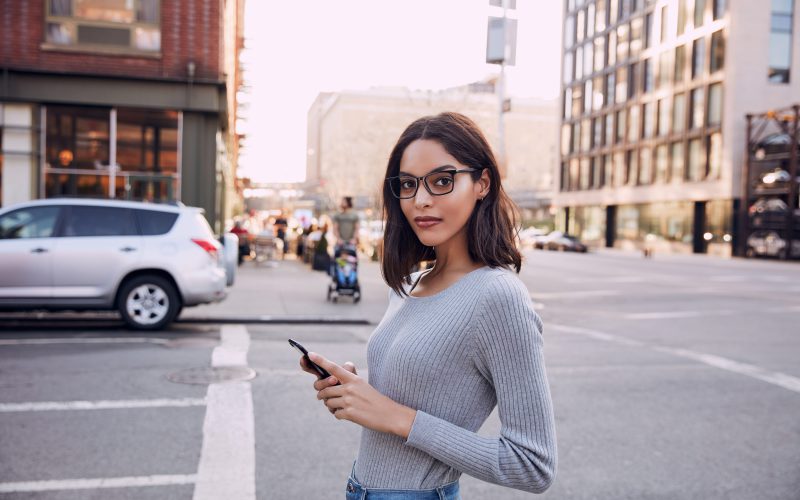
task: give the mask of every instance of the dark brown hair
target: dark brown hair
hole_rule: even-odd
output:
[[[468,251],[471,259],[491,267],[514,267],[518,274],[521,269],[521,255],[514,242],[517,234],[517,208],[502,188],[497,163],[490,146],[476,124],[466,116],[451,111],[437,115],[420,118],[407,127],[392,150],[387,166],[385,178],[398,176],[403,153],[412,142],[422,139],[432,140],[441,144],[449,154],[466,166],[478,169],[484,168],[488,170],[490,181],[490,189],[483,201],[478,201],[467,223]],[[423,261],[435,260],[435,250],[421,243],[403,213],[398,199],[392,193],[388,182],[384,182],[382,194],[383,216],[386,222],[382,263],[382,272],[385,282],[398,294],[407,295],[403,289],[403,283],[410,284],[409,276],[414,266]],[[474,183],[481,177],[481,170],[477,170],[470,175]]]

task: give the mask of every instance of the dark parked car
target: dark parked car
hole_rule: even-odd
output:
[[[573,251],[583,253],[588,252],[588,247],[580,241],[577,237],[557,231],[553,231],[542,239],[535,242],[535,247],[549,250],[568,251]]]

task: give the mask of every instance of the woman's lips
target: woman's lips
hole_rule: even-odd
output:
[[[415,221],[418,226],[419,227],[423,229],[429,228],[434,226],[442,222],[441,220],[436,220],[430,219],[428,220],[417,220]]]

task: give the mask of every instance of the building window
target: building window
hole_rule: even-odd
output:
[[[628,57],[629,39],[629,27],[626,23],[617,27],[617,61],[621,62],[625,61]]]
[[[628,73],[628,99],[635,97],[639,91],[639,70],[640,66],[639,63],[633,63],[629,66]]]
[[[594,78],[593,88],[592,91],[593,95],[592,102],[592,110],[597,111],[601,110],[605,106],[604,98],[603,85],[604,81],[601,75]]]
[[[572,97],[572,92],[571,88],[566,88],[564,92],[563,101],[563,118],[568,121],[571,117]]]
[[[669,99],[665,98],[657,101],[657,135],[661,136],[669,134],[669,121],[670,117],[668,100]]]
[[[582,79],[583,75],[583,47],[579,46],[575,51],[574,74],[574,79],[578,80]]]
[[[594,49],[594,71],[600,71],[604,68],[605,64],[605,37],[600,36],[594,39],[595,48]]]
[[[605,92],[606,90],[605,101],[606,105],[613,105],[615,102],[615,96],[616,86],[615,73],[612,72],[607,75],[606,74]]]
[[[644,34],[645,47],[650,48],[653,43],[653,17],[652,13],[648,13],[645,17]]]
[[[669,163],[667,144],[661,144],[656,149],[656,172],[655,183],[662,183],[666,182],[668,173]]]
[[[679,36],[685,33],[687,21],[687,0],[678,0],[678,5],[677,28],[677,35]]]
[[[704,23],[706,0],[695,0],[694,21],[694,27],[701,27]]]
[[[670,147],[671,180],[674,182],[684,179],[684,169],[685,165],[684,150],[683,142],[673,142]]]
[[[772,0],[771,28],[769,50],[769,81],[775,83],[789,83],[792,54],[791,48],[793,36],[792,32],[794,0]]]
[[[673,79],[675,83],[679,83],[683,82],[685,76],[686,54],[686,45],[682,45],[675,48],[674,72]]]
[[[570,152],[572,142],[571,137],[572,126],[568,124],[562,125],[561,138],[561,152],[563,156],[567,156]]]
[[[603,156],[603,186],[612,186],[613,173],[612,164],[612,156],[609,154]]]
[[[616,113],[616,122],[617,126],[616,137],[616,142],[621,143],[625,140],[626,120],[626,110],[621,110]]]
[[[639,106],[635,105],[629,108],[628,128],[628,140],[632,142],[637,141],[640,137],[640,133]]]
[[[586,119],[581,122],[581,151],[586,152],[590,150],[591,146],[591,141],[592,133],[590,127],[590,119]]]
[[[566,85],[570,83],[575,79],[573,78],[574,72],[574,52],[567,52],[564,57],[563,76],[563,81]]]
[[[586,157],[581,159],[580,164],[580,181],[579,190],[585,190],[589,189],[590,185],[591,174],[590,169],[590,162],[588,157]]]
[[[593,67],[594,58],[593,52],[594,44],[590,41],[584,45],[583,54],[583,75],[588,76],[592,73]]]
[[[603,176],[604,156],[600,156],[592,158],[592,187],[596,189],[603,187]]]
[[[640,152],[639,177],[638,181],[639,185],[647,185],[652,184],[652,155],[650,147],[642,147]]]
[[[613,140],[614,135],[613,118],[613,113],[610,113],[605,116],[605,137],[604,144],[608,146],[613,145],[614,141]]]
[[[593,37],[595,32],[594,33],[595,23],[594,21],[595,17],[595,4],[590,4],[587,9],[586,20],[586,32],[587,38]]]
[[[577,158],[570,160],[569,185],[569,190],[577,190],[579,187],[579,183],[580,165],[579,160]]]
[[[723,18],[725,14],[727,7],[727,0],[713,0],[713,19],[716,20]]]
[[[670,58],[672,52],[668,50],[659,54],[659,67],[658,84],[658,88],[662,88],[666,86],[670,83],[672,75],[672,62]]]
[[[593,82],[590,78],[585,82],[584,89],[584,113],[586,114],[590,113],[593,108]]]
[[[177,199],[178,157],[178,113],[174,111],[159,111],[121,108],[117,114],[117,161],[124,179],[124,192],[116,196],[128,199],[144,200],[161,202]]]
[[[624,66],[617,69],[616,82],[616,94],[615,101],[618,103],[624,103],[628,95],[627,82],[628,84],[628,68]]]
[[[643,45],[642,40],[643,22],[641,17],[637,17],[631,21],[630,43],[629,47],[630,51],[630,57],[637,57],[641,51]]]
[[[703,126],[704,96],[704,89],[701,87],[692,90],[690,96],[691,102],[690,125],[690,129],[698,128]]]
[[[157,53],[161,50],[160,11],[160,0],[46,0],[47,13],[46,17],[45,40],[49,44],[103,51]]]
[[[597,0],[596,3],[595,26],[595,31],[599,33],[605,29],[606,25],[606,19],[607,13],[606,4],[606,0]]]
[[[560,191],[568,191],[568,170],[565,162],[562,162],[560,166],[561,170],[560,183]]]
[[[638,150],[628,150],[626,153],[626,172],[625,185],[637,185],[637,180],[638,168],[639,154]]]
[[[570,151],[572,153],[578,152],[580,149],[580,122],[576,122],[572,124],[572,130],[571,134],[572,140]]]
[[[688,181],[701,181],[705,177],[706,171],[706,157],[704,144],[705,140],[701,138],[689,140]]]
[[[643,92],[648,93],[653,90],[654,82],[654,75],[653,64],[652,59],[646,59],[643,63]]]
[[[585,10],[581,10],[577,12],[576,25],[576,41],[581,42],[585,37]]]
[[[677,133],[682,132],[685,126],[686,112],[686,97],[684,93],[674,95],[672,115],[672,132]]]
[[[712,34],[711,41],[710,66],[710,73],[714,73],[724,68],[725,48],[725,41],[721,30]]]
[[[722,103],[722,83],[716,83],[709,86],[708,105],[707,122],[709,126],[719,125],[721,123]]]
[[[653,103],[645,103],[642,108],[643,134],[643,138],[649,138],[653,136],[654,128]]]
[[[616,61],[616,48],[617,42],[616,35],[616,31],[612,29],[609,33],[607,37],[606,49],[607,51],[607,65],[611,66],[615,65]]]
[[[667,6],[662,6],[660,13],[661,22],[660,27],[660,40],[663,44],[667,40],[668,36],[668,15]]]
[[[622,187],[625,183],[625,155],[621,152],[616,152],[613,156],[614,169],[613,176],[613,185],[616,187]]]
[[[566,19],[564,31],[564,46],[569,47],[573,46],[575,42],[575,17],[572,15],[568,15]]]
[[[602,128],[603,122],[602,118],[597,117],[592,120],[593,134],[592,133],[593,141],[592,146],[595,148],[603,145],[603,132]]]
[[[702,76],[704,70],[705,50],[705,38],[699,38],[693,42],[692,67],[692,80]]]
[[[709,136],[709,140],[708,149],[709,153],[708,164],[708,178],[716,180],[720,177],[722,158],[722,137],[721,133],[715,133]]]

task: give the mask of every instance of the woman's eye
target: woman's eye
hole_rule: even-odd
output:
[[[412,181],[402,181],[401,184],[401,188],[404,189],[413,189],[414,187],[414,182]]]
[[[448,186],[452,181],[452,179],[448,177],[442,177],[440,178],[435,180],[435,184],[437,185],[444,186]]]

